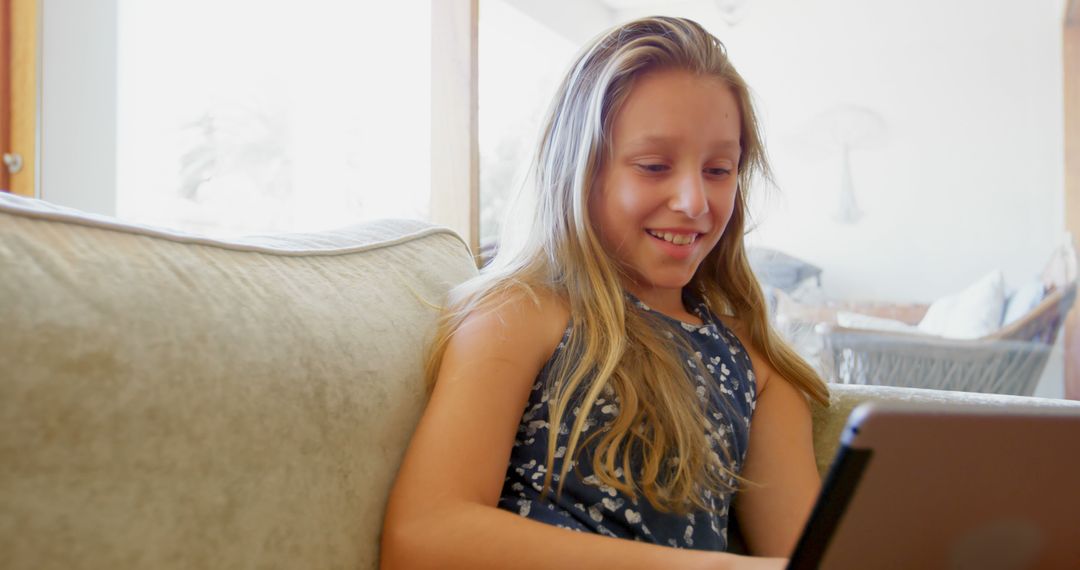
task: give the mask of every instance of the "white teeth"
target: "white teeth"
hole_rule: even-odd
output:
[[[674,234],[670,232],[658,232],[651,230],[646,230],[650,235],[677,245],[687,245],[692,243],[695,241],[698,234]]]

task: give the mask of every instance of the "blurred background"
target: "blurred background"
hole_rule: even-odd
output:
[[[325,229],[383,217],[425,218],[456,227],[479,250],[494,247],[508,202],[521,185],[549,99],[574,55],[590,38],[617,23],[654,13],[693,18],[719,37],[754,94],[776,180],[750,190],[754,229],[747,235],[780,327],[832,379],[872,383],[884,361],[893,375],[926,377],[957,366],[979,377],[1035,375],[1011,390],[1061,398],[1066,393],[1063,321],[1071,305],[1066,288],[1076,280],[1066,238],[1080,220],[1080,199],[1067,174],[1067,93],[1079,63],[1067,61],[1070,19],[1079,10],[1071,0],[694,0],[397,0],[393,1],[119,0],[4,0],[8,87],[30,84],[33,96],[4,99],[8,141],[29,130],[32,141],[18,153],[23,164],[0,187],[71,207],[143,223],[216,236]],[[954,360],[980,338],[995,346],[1028,346],[1027,356],[980,353],[949,365],[925,356],[926,350]],[[859,343],[902,345],[902,353],[859,358]],[[841,340],[836,327],[902,334]],[[926,321],[993,320],[958,332]],[[465,213],[445,214],[448,201]]]

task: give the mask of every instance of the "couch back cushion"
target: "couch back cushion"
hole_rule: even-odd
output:
[[[330,232],[220,242],[71,212],[41,202],[2,196],[0,200],[0,477],[0,551],[11,568],[376,568],[379,527],[388,491],[423,404],[422,352],[448,289],[476,273],[465,244],[451,231],[412,221],[382,221]]]

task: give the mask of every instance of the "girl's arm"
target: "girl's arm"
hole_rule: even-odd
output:
[[[560,340],[568,319],[568,312],[555,298],[543,297],[539,306],[524,298],[511,300],[497,309],[470,317],[449,343],[432,397],[414,434],[390,497],[381,540],[381,565],[382,569],[459,568],[783,568],[783,560],[749,559],[721,553],[684,550],[564,530],[496,508],[515,435],[535,377]]]
[[[811,413],[806,397],[789,382],[775,371],[765,358],[758,354],[744,342],[750,354],[758,383],[758,396],[752,420],[746,462],[741,474],[751,482],[737,496],[734,505],[740,528],[751,552],[757,555],[772,556],[791,556],[820,489],[821,481],[814,456]]]

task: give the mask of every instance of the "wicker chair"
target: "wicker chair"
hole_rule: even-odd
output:
[[[839,383],[897,386],[1003,394],[1030,395],[1034,392],[1062,324],[1077,295],[1077,257],[1070,240],[1055,252],[1041,279],[1048,290],[1042,301],[1022,318],[985,337],[971,340],[959,340],[921,334],[848,328],[835,325],[835,313],[841,309],[917,324],[926,311],[927,305],[902,305],[839,303],[813,309],[800,317],[801,322],[817,322],[815,329],[820,339],[819,367],[827,379]]]

